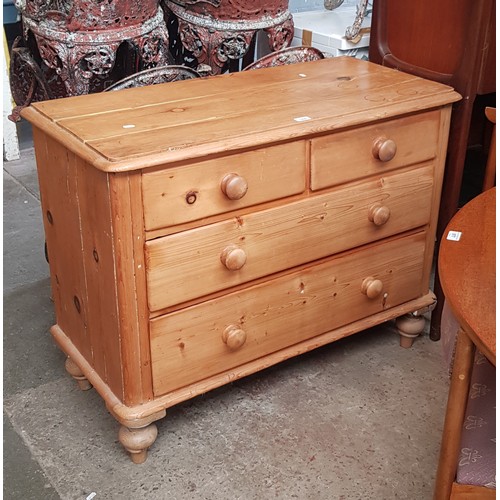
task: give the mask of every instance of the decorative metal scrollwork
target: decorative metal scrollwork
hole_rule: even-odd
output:
[[[325,9],[329,10],[333,10],[337,8],[341,5],[343,4],[344,0],[324,0],[324,5]]]
[[[360,2],[357,6],[357,10],[355,19],[353,25],[346,28],[345,36],[347,40],[353,41],[359,36],[361,29],[362,23],[367,14],[368,0],[360,0]]]
[[[313,47],[304,47],[289,47],[267,55],[259,59],[245,68],[246,71],[293,64],[298,63],[309,62],[324,59],[324,54],[319,50]]]
[[[32,101],[46,100],[51,98],[51,94],[47,86],[46,81],[41,69],[32,56],[30,50],[22,45],[22,38],[18,37],[14,42],[12,47],[9,72],[9,77],[13,98],[17,106],[13,109],[12,113],[9,117],[10,120],[15,122],[20,120],[20,113],[23,108],[31,104]]]
[[[289,19],[285,20],[282,24],[275,26],[267,28],[264,31],[268,34],[269,42],[269,47],[273,52],[289,47],[290,44],[293,38],[294,30],[293,19],[290,17]]]
[[[221,2],[221,0],[174,0],[176,4],[183,6],[192,5],[200,3],[207,3],[214,6],[216,8],[220,6]]]
[[[217,50],[217,54],[218,58],[221,62],[225,62],[229,59],[233,59],[233,60],[241,58],[245,55],[249,48],[249,44],[246,38],[241,34],[235,34],[223,39],[219,46]]]
[[[102,46],[96,48],[90,52],[87,53],[81,58],[79,63],[82,70],[82,76],[86,78],[90,78],[94,75],[101,76],[107,75],[113,68],[115,61],[115,52],[106,46]]]
[[[201,75],[194,70],[185,66],[173,65],[157,67],[142,71],[123,79],[108,87],[105,91],[123,90],[123,89],[139,87],[188,79],[199,78]]]
[[[157,0],[16,0],[16,5],[23,14],[23,38],[26,48],[15,53],[15,63],[19,66],[23,60],[27,71],[18,68],[19,77],[11,79],[12,93],[18,107],[39,99],[42,93],[26,90],[36,82],[38,88],[50,89],[53,98],[85,94],[101,90],[107,85],[136,70],[169,64],[171,60],[168,50],[169,41],[163,13]],[[119,52],[121,65],[115,64]]]
[[[270,49],[275,51],[289,46],[293,37],[293,19],[287,8],[288,0],[274,0],[249,2],[244,0],[221,0],[217,9],[212,2],[208,3],[179,0],[164,0],[171,13],[170,19],[175,19],[178,26],[177,32],[179,44],[174,43],[176,52],[176,62],[199,67],[211,67],[210,74],[217,74],[231,67],[230,61],[241,59],[245,57],[252,43],[253,38],[258,31],[263,30],[268,34]]]

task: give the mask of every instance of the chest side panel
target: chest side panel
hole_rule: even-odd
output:
[[[59,143],[34,129],[34,136],[43,216],[57,324],[90,365],[109,386],[117,397],[122,398],[123,390],[118,320],[117,295],[115,283],[115,260],[111,224],[111,210],[108,183],[108,175],[91,167],[74,154],[68,151]]]

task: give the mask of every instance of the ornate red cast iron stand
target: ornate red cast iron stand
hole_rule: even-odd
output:
[[[159,0],[16,0],[16,7],[22,12],[23,40],[16,42],[12,51],[11,78],[14,99],[19,106],[27,106],[35,97],[53,98],[77,95],[103,90],[107,83],[114,83],[110,75],[115,66],[118,49],[132,61],[130,73],[170,62],[168,50],[168,34]],[[128,75],[122,72],[114,81]]]
[[[178,18],[178,32],[183,47],[196,58],[198,67],[208,65],[210,74],[217,74],[225,70],[229,61],[243,58],[247,52],[254,36],[260,30],[264,30],[268,34],[270,48],[273,52],[289,46],[293,36],[293,21],[292,16],[288,10],[288,0],[255,0],[251,2],[244,0],[165,0],[165,4],[169,11],[169,15]]]

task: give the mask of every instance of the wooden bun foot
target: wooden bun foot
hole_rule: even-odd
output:
[[[410,313],[396,319],[396,327],[400,335],[400,346],[404,348],[408,348],[412,347],[414,339],[418,337],[422,332],[424,330],[426,321],[422,315],[415,315]]]
[[[400,346],[404,348],[411,348],[413,344],[413,342],[416,337],[417,336],[411,336],[411,337],[403,335],[400,334]]]
[[[156,425],[154,423],[142,428],[134,429],[123,426],[120,427],[118,437],[120,442],[129,453],[132,461],[137,464],[143,463],[147,458],[147,452],[149,447],[153,444],[156,439],[158,432]]]
[[[69,356],[65,362],[65,368],[68,373],[75,379],[78,384],[79,388],[84,391],[91,389],[92,385],[84,375],[83,373],[73,360]]]

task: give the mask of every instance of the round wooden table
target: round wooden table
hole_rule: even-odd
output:
[[[496,232],[495,227],[496,187],[479,195],[458,212],[446,228],[440,247],[439,272],[445,297],[461,326],[479,349],[494,365],[496,352],[495,303],[495,244]],[[462,233],[457,241],[453,238],[457,232]]]
[[[448,225],[444,233],[439,252],[438,269],[444,294],[449,305],[460,325],[458,334],[444,427],[434,499],[449,499],[453,489],[459,485],[453,484],[456,473],[462,427],[466,406],[476,346],[496,367],[496,325],[495,321],[496,299],[495,246],[496,234],[496,187],[476,197],[458,212]],[[496,491],[490,490],[493,498]]]

